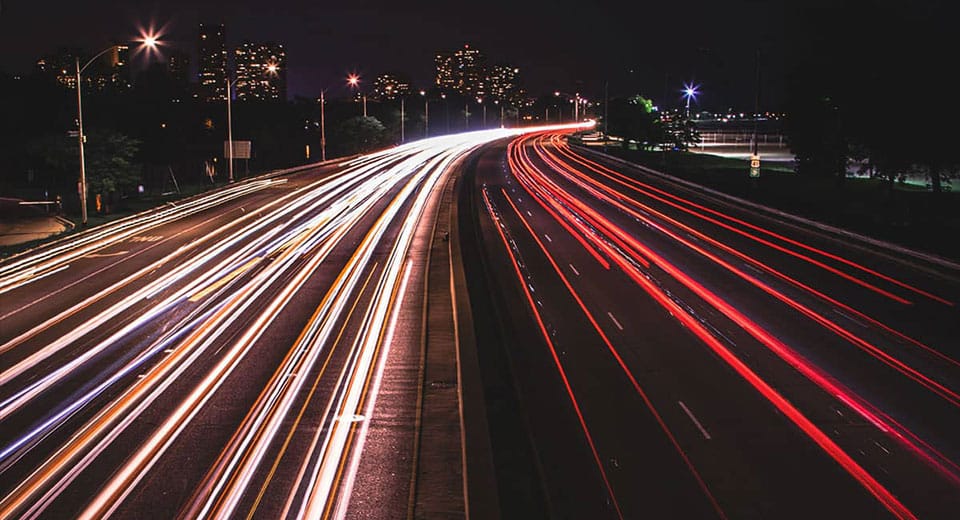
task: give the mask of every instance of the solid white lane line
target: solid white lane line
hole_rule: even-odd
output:
[[[679,405],[687,415],[700,431],[706,440],[710,440],[711,436],[694,415],[682,401],[678,401]]]
[[[618,320],[614,317],[612,313],[608,311],[607,313],[610,318],[613,322],[621,331],[624,330],[623,326],[620,324]]]
[[[580,272],[576,269],[574,265],[571,263],[569,265],[572,271],[578,276],[580,276]]]

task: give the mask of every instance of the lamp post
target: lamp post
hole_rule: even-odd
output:
[[[683,95],[686,99],[685,110],[686,116],[689,117],[689,111],[691,99],[695,99],[699,91],[699,86],[692,83],[684,83]]]
[[[401,134],[401,143],[405,142],[405,124],[404,120],[405,116],[405,99],[401,96],[400,126]]]
[[[449,135],[450,130],[449,107],[449,103],[446,99],[446,94],[441,92],[441,98],[444,102],[445,116],[445,121],[446,131]]]
[[[326,162],[325,149],[326,142],[325,135],[325,110],[324,112],[325,98],[324,91],[321,89],[320,98],[321,120],[320,124],[321,132],[321,160]]]
[[[427,137],[429,136],[429,101],[426,95],[426,91],[421,89],[420,94],[424,99],[424,136]]]
[[[362,113],[363,117],[367,117],[367,107],[366,96],[363,92],[359,90],[360,77],[355,74],[350,74],[347,79],[347,83],[352,87],[357,88],[361,95],[362,101]]]
[[[483,99],[478,97],[477,100],[478,104],[482,107],[482,128],[486,128],[486,106],[483,102]]]
[[[232,82],[229,76],[226,80],[226,92],[228,132],[228,144],[227,148],[228,162],[228,182],[234,182],[233,165],[233,151],[232,126],[232,111],[231,102],[232,94],[231,90]]]
[[[572,98],[571,101],[574,105],[574,122],[580,122],[580,105],[582,101],[579,92],[572,94],[567,93],[559,91],[555,91],[555,97],[559,97],[564,96],[568,98]],[[560,116],[562,120],[562,106],[560,109]]]
[[[87,187],[85,167],[85,161],[84,144],[85,138],[83,129],[82,108],[82,73],[93,63],[99,58],[108,52],[121,46],[121,44],[114,44],[104,49],[95,55],[81,67],[79,56],[75,57],[76,71],[76,79],[78,127],[78,139],[80,166],[80,182],[79,191],[81,206],[81,211],[82,223],[85,227],[88,221],[87,202]],[[147,35],[141,41],[142,45],[151,49],[155,48],[159,44],[155,36]]]

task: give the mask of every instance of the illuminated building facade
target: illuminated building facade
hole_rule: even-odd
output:
[[[84,70],[82,78],[84,89],[100,91],[110,88],[121,90],[128,89],[131,85],[128,60],[129,56],[129,47],[124,44],[118,44],[105,53]],[[76,80],[77,56],[79,55],[81,66],[85,65],[90,56],[76,49],[61,49],[54,54],[41,57],[35,64],[39,72],[55,78],[57,82],[65,87],[72,89],[76,87]]]
[[[519,85],[519,69],[515,67],[503,64],[498,64],[489,68],[487,76],[486,85],[487,95],[501,102],[515,102],[520,92]]]
[[[468,45],[452,53],[439,53],[436,58],[436,85],[442,91],[454,91],[466,96],[482,96],[486,94],[486,74],[485,59],[482,53]]]
[[[243,43],[235,50],[236,84],[236,96],[238,100],[286,100],[286,57],[283,45],[270,43],[253,43],[248,41]]]
[[[411,90],[410,83],[400,73],[385,73],[380,75],[375,79],[373,87],[375,99],[382,100],[392,100],[401,97],[409,96]]]
[[[227,57],[223,24],[207,24],[201,23],[199,27],[198,68],[199,90],[200,98],[206,101],[226,101]]]

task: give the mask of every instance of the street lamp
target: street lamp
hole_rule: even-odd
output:
[[[320,97],[321,121],[321,160],[326,162],[325,149],[326,142],[325,135],[325,114],[324,109],[325,101],[324,92],[325,91],[321,90]]]
[[[350,73],[347,78],[347,83],[352,87],[357,88],[361,95],[362,101],[363,117],[367,117],[367,110],[366,95],[359,90],[360,77],[358,75]]]
[[[685,112],[686,110],[686,116],[689,117],[689,111],[691,99],[695,99],[699,92],[699,85],[692,83],[684,83],[683,95],[686,99]]]
[[[80,159],[80,191],[82,223],[85,227],[88,221],[87,204],[87,186],[85,168],[84,144],[85,138],[83,129],[82,108],[82,73],[93,63],[99,58],[108,52],[113,50],[121,46],[121,44],[114,44],[104,49],[95,55],[81,67],[79,55],[75,57],[76,71],[76,79],[78,126],[78,140]],[[150,49],[155,49],[158,44],[157,38],[152,35],[147,35],[141,41],[142,45]]]
[[[574,103],[574,121],[579,123],[580,119],[580,104],[585,101],[580,96],[579,91],[572,95],[568,93],[559,91],[555,91],[555,96],[557,97],[564,96],[568,98],[572,98],[571,102]],[[562,108],[560,112],[562,119]]]
[[[445,116],[445,121],[446,131],[449,135],[450,130],[449,107],[449,102],[445,99],[447,98],[446,93],[441,93],[441,98],[444,102]]]
[[[429,136],[429,101],[426,95],[426,91],[421,89],[420,94],[424,99],[424,115],[425,127],[424,136],[427,137]]]
[[[478,105],[479,103],[482,108],[482,128],[486,128],[486,106],[483,102],[483,98],[479,97],[477,99]]]
[[[228,182],[234,182],[233,165],[233,153],[232,124],[232,113],[231,102],[232,94],[231,89],[232,81],[228,76],[226,79],[226,93],[228,130],[228,144],[227,148],[228,162]]]

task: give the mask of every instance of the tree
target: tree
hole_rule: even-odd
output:
[[[98,130],[87,134],[88,138],[84,147],[87,190],[90,196],[100,195],[106,212],[111,211],[114,202],[137,186],[140,180],[141,167],[134,160],[139,150],[140,141],[111,130]],[[28,146],[28,153],[32,162],[44,178],[49,180],[51,185],[64,189],[75,186],[79,176],[79,150],[76,140],[61,134],[48,134],[31,142]]]
[[[674,115],[669,118],[659,120],[658,124],[661,147],[669,147],[676,150],[683,151],[687,151],[691,145],[699,143],[701,139],[700,135],[693,121],[688,118],[685,114],[680,113]]]
[[[622,98],[611,99],[608,115],[609,121],[609,134],[634,141],[641,147],[646,149],[661,141],[662,134],[657,115],[654,111],[652,101],[639,95]]]
[[[345,121],[341,124],[337,135],[343,144],[344,150],[349,154],[370,152],[384,146],[387,135],[386,129],[380,121],[373,117],[356,116]]]
[[[88,190],[90,194],[101,195],[105,204],[104,211],[110,212],[115,201],[124,195],[131,193],[138,184],[141,176],[141,166],[134,161],[140,146],[140,141],[110,130],[103,130],[90,133],[85,149]]]

